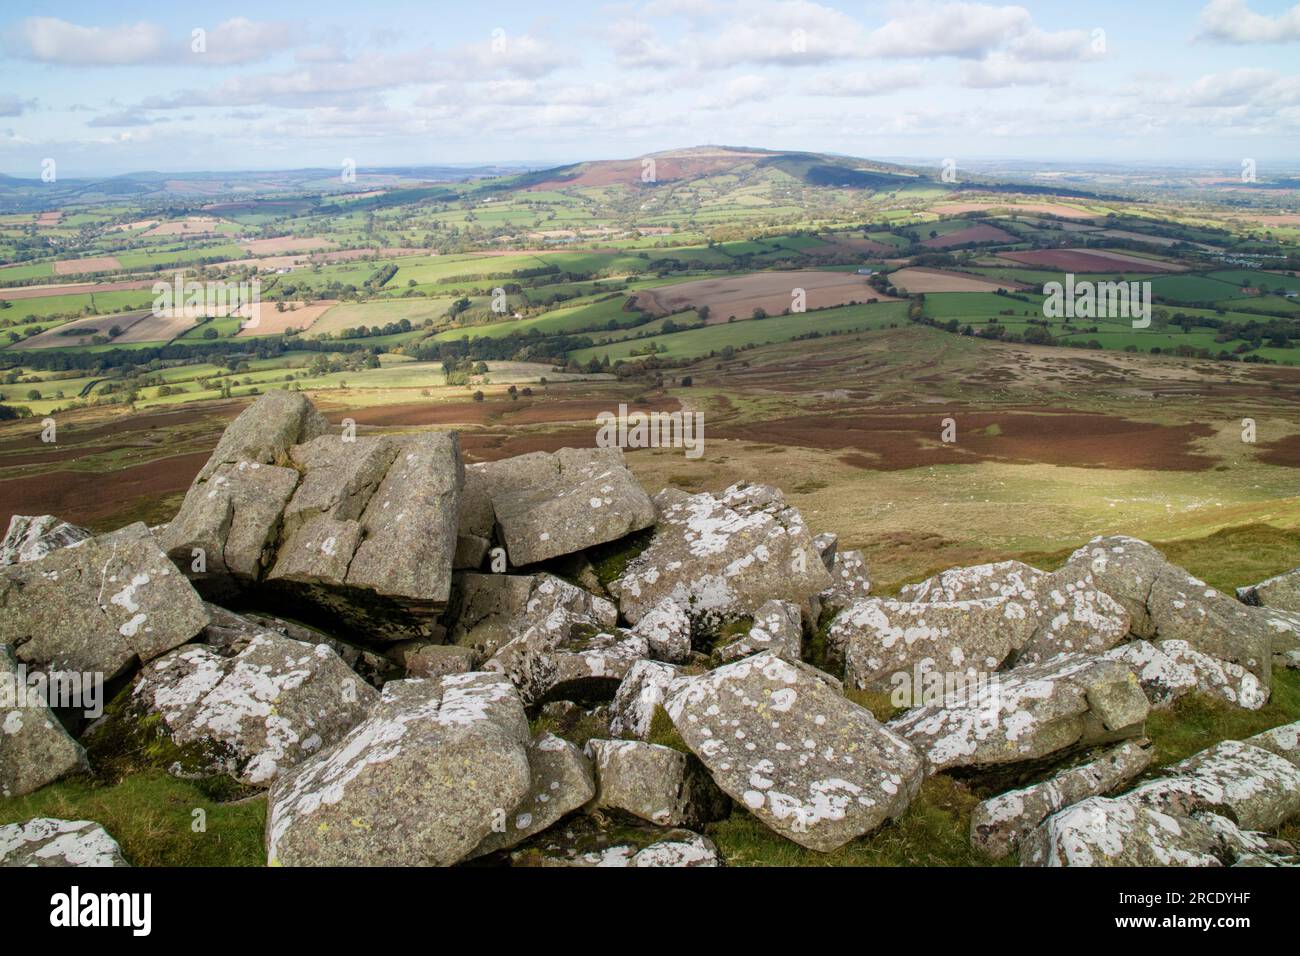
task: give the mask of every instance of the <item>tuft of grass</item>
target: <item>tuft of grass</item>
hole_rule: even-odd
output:
[[[60,781],[23,797],[0,800],[0,825],[42,817],[98,821],[118,842],[127,861],[135,866],[265,866],[264,834],[267,802],[264,794],[234,803],[214,803],[195,784],[171,777],[161,770],[147,770],[107,786],[85,776]],[[201,818],[205,832],[195,832]]]
[[[657,706],[653,713],[648,742],[668,747],[683,753],[693,754],[678,732],[670,717],[662,706]]]
[[[1147,734],[1154,746],[1152,769],[1175,763],[1224,740],[1240,740],[1274,727],[1300,720],[1300,671],[1274,669],[1270,701],[1260,710],[1249,711],[1217,698],[1199,694],[1184,696],[1168,709],[1152,712],[1147,721]],[[1150,776],[1160,775],[1148,770]]]
[[[938,774],[924,782],[916,799],[898,819],[832,852],[822,853],[804,848],[776,834],[751,815],[737,808],[728,819],[708,826],[707,833],[715,841],[729,866],[972,866],[1013,865],[1015,860],[991,861],[973,849],[969,841],[970,815],[978,800],[961,782]]]
[[[588,556],[601,587],[606,587],[623,575],[628,565],[632,561],[648,548],[653,538],[653,529],[645,529],[615,541],[589,549]]]

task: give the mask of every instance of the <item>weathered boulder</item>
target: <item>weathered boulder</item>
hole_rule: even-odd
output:
[[[801,660],[803,630],[801,608],[790,601],[773,600],[764,603],[754,614],[753,623],[747,634],[717,649],[716,656],[718,660],[725,663],[756,653],[769,651],[788,660],[797,661]]]
[[[90,532],[51,515],[36,516],[15,515],[11,517],[7,531],[0,545],[0,567],[41,558],[53,551],[84,541],[92,536]]]
[[[1156,627],[1149,614],[1148,600],[1156,580],[1169,563],[1162,553],[1144,541],[1126,536],[1097,537],[1072,554],[1062,569],[1079,574],[1090,574],[1098,587],[1120,603],[1129,612],[1132,632],[1138,638],[1153,638],[1156,634]]]
[[[1230,598],[1170,562],[1154,547],[1137,539],[1119,536],[1098,538],[1074,552],[1059,574],[1090,576],[1095,585],[1123,605],[1130,615],[1132,633],[1137,637],[1160,641],[1185,641],[1192,649],[1220,660],[1239,665],[1254,674],[1266,693],[1270,685],[1273,639],[1273,631],[1265,615]]]
[[[935,602],[944,603],[993,598],[1005,598],[1027,603],[1036,599],[1042,582],[1048,573],[1018,561],[1004,561],[950,569],[917,583],[905,586],[899,590],[898,600],[904,602]]]
[[[716,867],[722,865],[721,857],[712,841],[703,835],[682,829],[671,829],[609,822],[593,816],[583,815],[551,829],[523,848],[512,853],[511,860],[513,866],[569,867]]]
[[[236,592],[240,583],[255,583],[272,561],[283,510],[294,493],[299,474],[292,468],[244,460],[219,464],[209,472],[206,467],[189,489],[180,509],[159,539],[170,558],[209,596],[220,596]],[[256,405],[242,413],[247,415]]]
[[[241,591],[270,590],[280,605],[366,633],[371,640],[392,641],[431,636],[449,596],[464,473],[456,434],[434,432],[358,437],[350,433],[332,434],[307,399],[274,390],[244,411],[227,429],[217,448],[188,491],[179,512],[160,534],[167,555],[209,596],[225,596]]]
[[[1027,610],[1027,616],[1036,622],[1033,633],[1015,647],[1015,664],[1034,663],[1062,653],[1075,652],[1097,653],[1109,649],[1124,640],[1130,632],[1130,620],[1124,606],[1098,588],[1088,572],[1078,568],[1068,568],[1048,574],[1016,560],[953,569],[900,590],[899,598],[904,601],[950,602],[977,599],[1001,598]]]
[[[268,465],[286,465],[289,460],[289,452],[292,446],[310,441],[329,431],[330,426],[305,395],[285,390],[274,389],[266,392],[245,409],[224,431],[213,453],[200,471],[198,480],[205,481],[214,475],[221,466],[245,462]]]
[[[201,644],[180,648],[148,664],[141,673],[132,692],[133,706],[143,713],[159,715],[171,741],[195,755],[198,765],[185,768],[186,772],[228,773],[246,784],[266,787],[309,756],[343,738],[380,697],[325,644],[305,644],[268,631],[256,637],[234,656],[228,658]]]
[[[594,762],[597,785],[591,809],[619,810],[660,826],[681,827],[698,830],[710,821],[726,817],[731,802],[719,789],[696,758],[668,747],[636,740],[610,740],[594,739],[587,742],[587,752]]]
[[[1049,816],[1088,797],[1100,796],[1124,786],[1145,770],[1151,761],[1151,748],[1135,741],[1127,741],[1109,750],[1090,762],[1061,771],[1049,779],[1025,788],[1007,792],[981,802],[973,809],[970,830],[972,846],[995,859],[1004,857],[1016,850],[1022,840]]]
[[[1245,604],[1295,612],[1300,612],[1300,567],[1255,584],[1237,589],[1237,596]]]
[[[1121,798],[1091,797],[1053,815],[1023,839],[1019,858],[1022,866],[1222,866],[1226,850],[1220,835],[1209,822],[1188,816],[1176,816]]]
[[[889,722],[886,726],[917,747],[925,756],[930,773],[966,766],[982,767],[1037,759],[1075,745],[1088,746],[1140,735],[1150,707],[1134,673],[1123,663],[1077,653],[997,673],[952,699],[915,708]]]
[[[86,820],[75,821],[50,818],[36,818],[25,822],[0,826],[0,867],[128,867],[117,843],[100,824]]]
[[[475,672],[428,680],[389,681],[371,714],[338,743],[308,759],[278,780],[269,795],[267,830],[268,862],[274,865],[450,865],[468,856],[493,830],[494,821],[521,803],[531,788],[532,776],[527,754],[528,724],[516,689],[497,675]]]
[[[819,607],[833,612],[849,606],[858,600],[868,598],[871,587],[870,575],[864,558],[861,552],[856,549],[835,553],[828,569],[833,582],[831,586],[818,594]]]
[[[1300,768],[1300,721],[1276,727],[1245,739],[1243,743],[1264,749],[1279,756]]]
[[[599,630],[612,630],[617,622],[617,610],[613,604],[550,574],[520,575],[465,573],[458,575],[454,597],[447,615],[451,623],[449,642],[472,649],[480,660],[491,658],[505,645],[535,627],[548,632],[566,632],[575,625],[586,625]]]
[[[693,678],[669,697],[666,709],[682,739],[708,769],[718,786],[774,831],[803,846],[828,852],[902,814],[920,787],[924,766],[917,752],[897,734],[877,722],[870,712],[843,698],[812,669],[763,652]]]
[[[1246,709],[1257,710],[1264,706],[1268,698],[1268,691],[1252,672],[1241,666],[1200,652],[1185,641],[1173,640],[1157,641],[1158,648],[1175,664],[1190,668],[1195,678],[1196,690],[1209,695],[1216,696]]]
[[[726,618],[751,615],[768,600],[777,599],[802,603],[833,584],[799,512],[786,504],[780,492],[772,487],[733,485],[720,496],[705,493],[690,495],[676,489],[666,489],[654,498],[660,518],[648,548],[629,562],[622,576],[608,585],[623,615],[634,624],[666,598],[683,607],[697,626],[713,627]]]
[[[209,621],[203,602],[187,579],[168,560],[142,522],[50,553],[41,559],[0,568],[0,644],[13,645],[17,659],[31,668],[100,673],[106,681],[126,670],[135,660],[148,661],[194,638]]]
[[[655,659],[668,662],[679,663],[686,661],[691,654],[691,622],[685,610],[673,600],[665,600],[656,605],[635,624],[631,631],[646,640],[650,653]]]
[[[34,791],[72,772],[89,769],[85,752],[81,745],[69,735],[47,705],[48,698],[27,684],[25,672],[13,657],[10,648],[0,645],[0,797],[18,797]]]
[[[618,539],[655,523],[654,505],[624,463],[621,448],[563,449],[553,453],[537,452],[484,464],[477,469],[493,511],[496,526],[512,566],[528,565]]]
[[[1266,695],[1270,685],[1273,648],[1273,632],[1267,623],[1267,612],[1243,605],[1173,565],[1169,565],[1157,579],[1147,602],[1159,641],[1184,641],[1194,650],[1219,660],[1244,667],[1258,679]]]
[[[1145,783],[1126,794],[1124,799],[1173,814],[1188,814],[1205,811],[1230,817],[1238,826],[1253,830],[1271,830],[1300,815],[1300,768],[1282,756],[1247,742],[1227,740],[1163,770],[1165,776]]]
[[[591,762],[575,745],[553,734],[541,733],[530,742],[527,751],[531,775],[530,789],[523,799],[505,818],[502,826],[490,833],[472,853],[471,858],[508,849],[547,829],[568,813],[588,803],[596,794]]]
[[[826,634],[827,657],[834,661],[844,660],[845,679],[852,687],[875,691],[890,691],[898,674],[911,675],[913,668],[982,673],[995,671],[1014,651],[1024,646],[1037,625],[1025,604],[1011,598],[993,597],[951,602],[903,602],[881,598],[858,601],[835,617]]]
[[[618,687],[610,707],[609,732],[616,737],[646,740],[650,736],[655,710],[662,706],[673,689],[691,678],[675,665],[649,660],[640,660],[631,666]]]

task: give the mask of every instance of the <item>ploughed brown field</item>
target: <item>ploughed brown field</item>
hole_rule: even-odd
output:
[[[57,275],[68,275],[85,274],[98,272],[117,271],[121,269],[120,261],[114,256],[105,256],[66,260],[60,260],[53,263],[53,272]]]
[[[805,270],[794,271],[762,272],[682,283],[638,292],[636,296],[638,307],[652,315],[667,315],[688,308],[709,307],[709,324],[725,323],[733,315],[737,320],[750,318],[756,308],[762,308],[770,315],[779,315],[792,306],[794,288],[805,289],[807,309],[817,309],[870,300],[893,301],[871,287],[865,277],[850,273]]]
[[[1016,242],[1016,237],[994,226],[982,224],[959,230],[955,232],[925,240],[919,244],[932,249],[945,249],[972,243],[997,243]]]
[[[316,250],[332,250],[338,246],[334,240],[322,237],[290,237],[248,240],[239,243],[240,247],[253,256]]]
[[[999,289],[1016,290],[1024,289],[1029,287],[1009,280],[990,279],[979,276],[924,267],[902,268],[890,274],[890,279],[896,288],[906,293],[981,292],[994,292]]]

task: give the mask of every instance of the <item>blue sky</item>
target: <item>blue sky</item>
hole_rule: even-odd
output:
[[[611,158],[704,143],[828,151],[871,157],[1009,157],[1062,161],[1224,161],[1230,168],[1249,156],[1263,164],[1300,160],[1300,4],[1267,0],[1106,0],[1088,3],[810,2],[799,0],[637,0],[621,3],[425,2],[74,3],[8,3],[0,14],[0,172],[37,177],[43,158],[55,158],[62,176],[127,172],[337,166],[347,158],[362,166]]]

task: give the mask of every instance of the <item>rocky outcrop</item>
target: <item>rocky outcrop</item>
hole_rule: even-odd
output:
[[[66,820],[51,818],[37,818],[25,822],[0,826],[0,867],[128,867],[117,843],[100,824],[86,820]]]
[[[707,768],[720,788],[767,826],[800,845],[820,851],[830,851],[898,816],[906,809],[921,784],[923,762],[915,750],[897,734],[877,722],[871,713],[842,697],[810,668],[762,652],[689,680],[669,698],[666,709],[682,739]]]
[[[39,559],[55,550],[75,544],[92,537],[89,531],[49,514],[37,516],[15,515],[11,517],[7,531],[0,545],[0,567]]]
[[[992,858],[1003,858],[1016,850],[1022,840],[1051,815],[1088,797],[1104,795],[1129,783],[1149,766],[1151,759],[1150,747],[1129,740],[1109,750],[1095,760],[1060,772],[1043,782],[1021,789],[1004,793],[979,803],[972,812],[970,831],[972,846]]]
[[[830,587],[820,592],[818,598],[820,608],[833,613],[869,596],[871,587],[870,574],[861,551],[855,550],[834,553],[828,567],[833,583]]]
[[[900,600],[938,603],[975,600],[1002,599],[1025,611],[1034,624],[1029,636],[1015,645],[1014,663],[1034,663],[1062,653],[1078,652],[1095,653],[1107,650],[1124,641],[1130,631],[1130,617],[1122,605],[1097,587],[1090,573],[1075,567],[1049,574],[1017,561],[1006,561],[951,570],[900,590]]]
[[[76,771],[89,769],[85,750],[67,732],[47,705],[48,698],[27,683],[25,674],[7,647],[0,646],[0,796],[5,798],[22,796]]]
[[[717,787],[696,758],[668,747],[636,740],[609,740],[593,739],[586,745],[595,767],[597,786],[591,809],[618,810],[657,825],[698,829],[709,822],[726,816],[731,802]]]
[[[168,556],[209,596],[226,597],[238,591],[271,591],[277,599],[381,641],[429,637],[449,597],[464,474],[456,435],[440,433],[362,437],[328,434],[324,421],[304,397],[272,390],[246,409],[227,429],[216,450],[189,489],[180,511],[161,535]]]
[[[651,655],[657,660],[679,663],[686,661],[691,654],[691,622],[685,610],[674,601],[665,599],[640,618],[632,629],[633,633],[645,639]]]
[[[979,674],[993,672],[1029,639],[1037,624],[1025,604],[1005,596],[949,602],[903,602],[878,598],[857,602],[836,616],[827,631],[826,644],[829,660],[843,661],[846,681],[855,688],[882,692],[891,690],[899,673],[909,678],[916,669]]]
[[[593,633],[589,627],[576,625],[557,628],[536,625],[507,644],[482,666],[486,670],[504,675],[518,688],[526,706],[550,700],[598,701],[611,699],[627,672],[636,662],[650,656],[647,640],[633,632],[619,629],[612,633]]]
[[[285,772],[316,752],[337,742],[368,712],[380,695],[342,662],[329,646],[306,644],[269,632],[259,635],[232,657],[224,657],[209,647],[198,645],[181,648],[150,663],[142,672],[132,692],[134,707],[143,713],[157,715],[173,743],[192,754],[194,762],[178,770],[191,774],[198,772],[227,773],[249,785],[269,787]]]
[[[1038,759],[1074,746],[1090,746],[1140,735],[1150,707],[1134,673],[1124,664],[1095,656],[1063,655],[1039,664],[1026,665],[996,674],[938,703],[916,707],[886,725],[923,752],[930,773],[962,767],[986,767]]]
[[[497,675],[474,672],[430,680],[390,681],[372,713],[334,746],[319,752],[279,779],[268,796],[267,857],[271,865],[450,865],[470,855],[492,832],[502,832],[507,814],[526,798],[534,781],[528,757],[529,727],[515,687]]]
[[[537,452],[477,466],[477,478],[490,501],[496,526],[512,567],[529,565],[619,539],[655,523],[655,507],[625,465],[620,448],[577,449],[566,448],[554,453]],[[465,528],[473,536],[481,522]]]
[[[161,550],[142,522],[36,559],[0,569],[0,644],[12,645],[18,660],[33,669],[98,673],[107,681],[127,670],[135,661],[148,661],[196,637],[209,621],[202,599]]]
[[[649,546],[629,562],[622,576],[608,585],[623,615],[634,624],[663,600],[672,600],[684,608],[698,627],[711,628],[726,619],[754,614],[768,600],[783,600],[801,604],[833,584],[810,534],[797,510],[787,505],[779,490],[763,485],[734,485],[718,496],[705,493],[693,495],[667,488],[654,498],[660,517]]]
[[[1297,725],[1287,725],[1243,741],[1224,741],[1162,771],[1163,775],[1114,798],[1092,797],[1049,817],[1022,841],[1021,865],[1090,866],[1169,866],[1276,865],[1282,845],[1262,834],[1300,816],[1300,768],[1286,753],[1294,746]]]
[[[1163,555],[1149,544],[1133,538],[1116,536],[1098,538],[1073,553],[1060,574],[1090,575],[1096,586],[1121,603],[1130,616],[1132,633],[1137,637],[1158,641],[1182,641],[1199,653],[1243,667],[1254,675],[1266,693],[1270,685],[1273,631],[1260,611],[1242,605],[1167,561]]]

